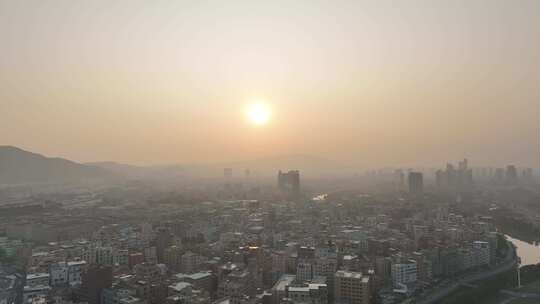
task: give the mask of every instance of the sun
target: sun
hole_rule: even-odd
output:
[[[257,102],[248,106],[246,112],[246,116],[249,122],[255,125],[262,125],[266,124],[269,120],[270,116],[270,111],[267,105],[263,103],[259,102]]]

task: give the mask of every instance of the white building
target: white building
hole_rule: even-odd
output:
[[[50,285],[53,286],[65,286],[68,282],[68,267],[66,262],[56,262],[58,263],[51,264],[49,269],[50,279]]]
[[[400,260],[402,261],[392,263],[391,268],[391,273],[394,286],[399,287],[403,287],[403,285],[414,284],[417,280],[417,266],[416,261],[412,260]]]
[[[52,264],[49,269],[50,283],[51,286],[63,286],[67,285],[74,286],[80,285],[82,281],[82,273],[87,263],[84,261],[72,261],[68,262],[60,262]]]
[[[81,284],[82,282],[82,276],[83,270],[86,266],[86,261],[69,261],[71,262],[67,262],[68,270],[68,284],[71,286],[77,286]]]

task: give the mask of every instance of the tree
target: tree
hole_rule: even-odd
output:
[[[14,262],[14,258],[13,257],[9,257],[6,251],[2,248],[0,248],[0,264],[10,264]]]

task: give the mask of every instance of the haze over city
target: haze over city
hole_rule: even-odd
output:
[[[540,166],[539,122],[540,25],[538,1],[334,1],[231,1],[226,4],[214,1],[90,1],[60,1],[0,1],[0,54],[0,143],[80,162],[113,161],[132,164],[211,163],[251,160],[286,155],[311,155],[360,168],[390,165],[440,166],[450,159],[469,158],[482,165],[503,165],[514,161],[525,166]],[[264,103],[269,113],[264,124],[255,124],[246,117],[246,108]]]
[[[540,304],[540,23],[540,0],[297,0],[291,1],[233,0],[227,1],[141,0],[0,0],[0,304]]]

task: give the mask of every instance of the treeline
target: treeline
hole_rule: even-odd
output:
[[[484,304],[495,303],[500,296],[499,291],[503,289],[514,289],[517,285],[517,272],[513,269],[486,280],[478,283],[478,288],[469,288],[463,287],[445,299],[441,304],[465,304],[469,303],[480,304]],[[540,264],[535,265],[529,265],[521,267],[521,284],[524,285],[532,283],[540,280]]]
[[[537,265],[527,265],[520,268],[521,272],[521,284],[524,285],[537,281],[540,281],[540,264],[535,264]]]
[[[478,284],[478,288],[471,288],[463,287],[442,301],[441,304],[482,304],[495,303],[501,289],[509,289],[515,287],[517,284],[517,275],[516,271],[512,269],[512,270],[502,273],[488,279],[472,284]]]
[[[493,213],[495,223],[500,230],[509,235],[524,241],[531,243],[535,243],[540,241],[540,228],[524,218],[508,209],[501,209]]]

